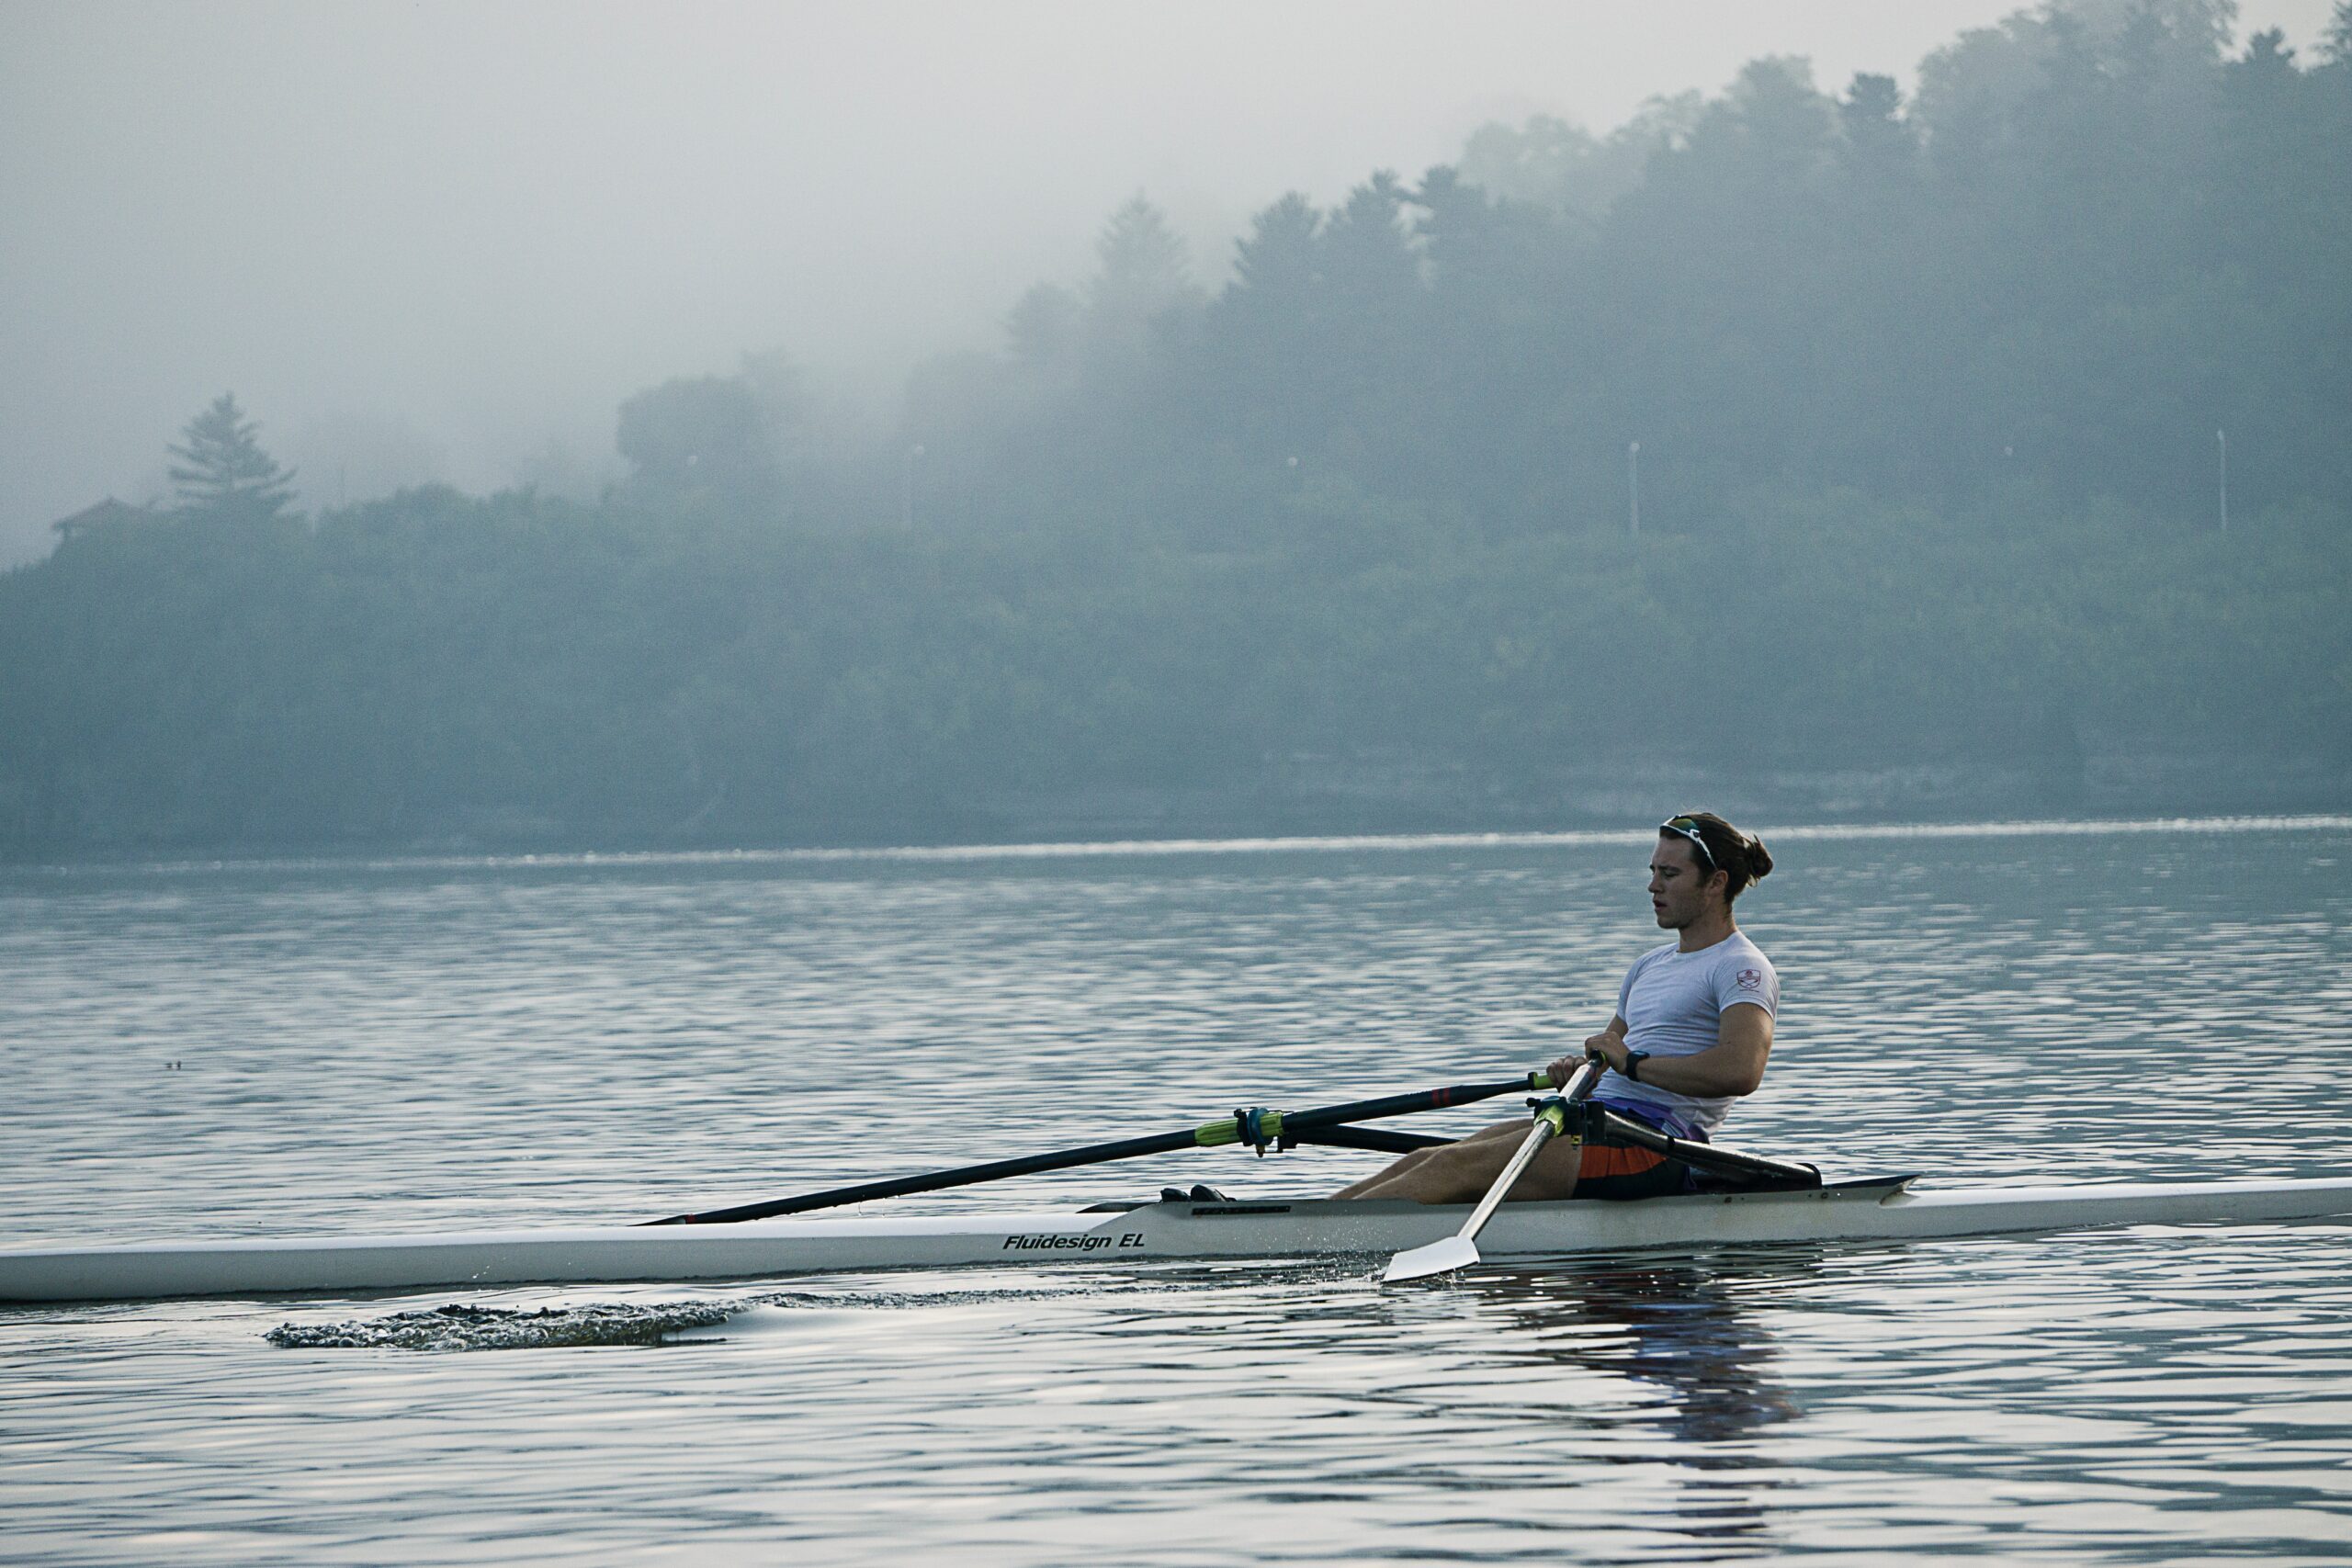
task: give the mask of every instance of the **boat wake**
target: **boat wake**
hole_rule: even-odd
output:
[[[742,1309],[742,1303],[695,1303],[650,1305],[611,1304],[521,1309],[457,1304],[396,1313],[379,1319],[316,1324],[285,1323],[263,1336],[270,1344],[291,1349],[356,1348],[450,1352],[661,1344],[685,1331],[716,1327]]]
[[[866,1314],[1025,1303],[1060,1296],[1157,1295],[1230,1288],[1231,1270],[1184,1267],[1137,1271],[1129,1277],[1001,1286],[943,1281],[933,1289],[865,1289],[839,1293],[797,1290],[775,1291],[732,1300],[647,1303],[597,1303],[526,1308],[456,1303],[395,1312],[379,1318],[312,1323],[284,1322],[262,1337],[275,1347],[297,1349],[385,1349],[443,1352],[680,1344],[840,1326],[844,1314]],[[1254,1267],[1252,1281],[1309,1283],[1361,1274],[1362,1269],[1322,1262]]]

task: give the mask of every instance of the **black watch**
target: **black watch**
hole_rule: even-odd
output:
[[[1629,1050],[1626,1055],[1623,1075],[1630,1081],[1638,1083],[1638,1065],[1647,1059],[1651,1054],[1645,1051]]]

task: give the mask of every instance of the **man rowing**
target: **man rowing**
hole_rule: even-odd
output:
[[[1591,1100],[1679,1139],[1706,1142],[1734,1100],[1759,1086],[1771,1045],[1779,987],[1772,964],[1736,924],[1732,906],[1743,890],[1770,872],[1773,862],[1761,842],[1711,812],[1675,816],[1661,825],[1649,866],[1649,888],[1657,924],[1678,938],[1640,956],[1621,987],[1618,1008],[1606,1028],[1548,1068],[1553,1083],[1563,1084],[1584,1059],[1602,1061],[1608,1068]],[[1438,1204],[1476,1202],[1494,1184],[1528,1130],[1524,1119],[1487,1127],[1460,1141],[1412,1152],[1377,1174],[1342,1189],[1334,1197],[1399,1200]],[[1555,1140],[1545,1145],[1509,1195],[1511,1200],[1634,1199],[1685,1190],[1688,1168],[1646,1149]]]

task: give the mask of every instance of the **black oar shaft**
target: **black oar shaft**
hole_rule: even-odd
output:
[[[1285,1130],[1328,1126],[1419,1112],[1482,1100],[1509,1093],[1549,1089],[1549,1079],[1540,1073],[1532,1073],[1517,1078],[1491,1083],[1464,1085],[1351,1102],[1296,1112],[1284,1112],[1281,1123]]]
[[[1296,1130],[1295,1134],[1286,1134],[1285,1140],[1298,1145],[1328,1146],[1399,1155],[1450,1144],[1455,1139],[1370,1127],[1340,1125]]]
[[[773,1217],[873,1200],[913,1194],[1013,1177],[1197,1147],[1196,1131],[1189,1130],[1051,1152],[953,1169],[867,1182],[787,1198],[673,1217],[650,1224],[664,1224],[730,1223]]]
[[[1549,1087],[1543,1074],[1490,1083],[1454,1086],[1291,1112],[1241,1112],[1195,1128],[827,1190],[797,1196],[669,1217],[648,1224],[674,1224],[733,1223],[783,1215],[1196,1147],[1274,1142],[1288,1130],[1309,1130],[1470,1103],[1508,1093]]]
[[[1786,1162],[1672,1136],[1602,1106],[1590,1108],[1588,1135],[1605,1137],[1608,1141],[1638,1146],[1719,1176],[1761,1187],[1812,1189],[1823,1185],[1818,1169],[1811,1166]]]

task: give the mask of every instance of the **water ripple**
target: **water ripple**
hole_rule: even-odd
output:
[[[1048,1268],[761,1283],[0,1312],[0,1557],[57,1562],[598,1563],[648,1558],[1019,1563],[1889,1561],[1955,1557],[2071,1563],[2342,1561],[2352,1540],[2352,1230],[2319,1225],[2178,1227],[1855,1248],[1767,1247],[1485,1271],[1431,1290],[1380,1292],[1364,1266]],[[1296,1106],[1534,1066],[1606,1019],[1624,964],[1645,946],[1637,834],[1528,839],[1003,853],[125,867],[0,873],[0,1028],[10,1085],[0,1200],[10,1238],[253,1234],[630,1219],[855,1178],[1193,1122],[1244,1103]],[[1743,920],[1781,965],[1786,1003],[1770,1080],[1726,1133],[1847,1173],[1921,1169],[1944,1183],[2332,1173],[2352,1107],[2352,899],[2340,880],[2352,823],[2309,822],[1792,833]],[[1170,1156],[940,1197],[940,1209],[1137,1195],[1181,1179],[1264,1195],[1336,1187],[1369,1156]]]

